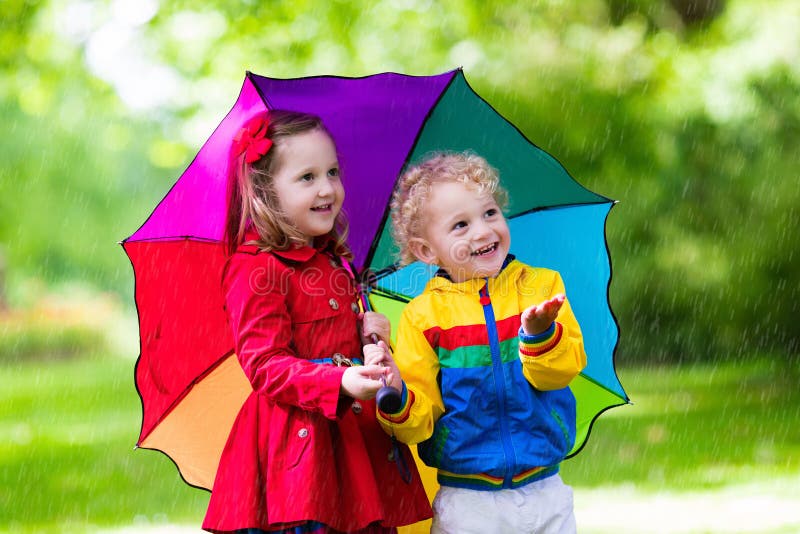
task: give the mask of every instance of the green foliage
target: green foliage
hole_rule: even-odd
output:
[[[493,102],[537,143],[558,157],[575,178],[597,192],[621,201],[610,214],[607,231],[613,266],[611,302],[622,329],[618,361],[642,360],[677,361],[738,359],[754,348],[787,351],[789,362],[796,362],[800,345],[800,329],[790,323],[798,311],[798,286],[790,281],[800,273],[796,252],[799,233],[790,230],[800,215],[800,190],[796,176],[800,157],[796,151],[798,112],[796,95],[800,81],[797,70],[778,60],[773,68],[752,67],[753,74],[719,82],[720,98],[738,98],[729,108],[715,108],[716,102],[701,94],[706,78],[684,78],[678,93],[671,90],[681,77],[677,72],[711,66],[714,53],[722,59],[745,44],[709,38],[698,46],[682,43],[683,51],[673,58],[667,51],[679,43],[659,32],[650,37],[634,20],[628,20],[628,30],[642,31],[619,62],[601,62],[597,52],[584,61],[582,76],[555,82],[526,94],[510,87]],[[743,8],[716,28],[718,32],[733,31],[735,17],[755,14]],[[631,66],[649,63],[649,74],[641,77]],[[765,46],[746,32],[736,38],[755,41],[751,46]],[[632,68],[622,77],[616,68]],[[595,61],[606,70],[596,72]],[[791,13],[800,21],[796,8]]]
[[[98,293],[90,287],[75,285],[60,286],[59,291],[46,291],[44,284],[33,284],[23,290],[25,300],[13,309],[0,309],[0,366],[30,362],[38,362],[45,365],[52,361],[80,357],[90,354],[101,354],[118,351],[124,344],[128,345],[124,350],[132,352],[136,349],[130,341],[131,336],[120,336],[120,330],[133,327],[126,318],[118,299],[113,295]]]
[[[149,148],[141,140],[142,127],[132,120],[108,116],[82,116],[80,121],[67,125],[48,117],[34,117],[23,114],[16,108],[7,105],[0,108],[0,120],[11,125],[10,134],[0,148],[0,213],[0,243],[5,243],[12,284],[22,275],[38,277],[50,283],[72,280],[86,280],[103,289],[132,290],[130,264],[116,243],[134,231],[148,214],[148,209],[162,197],[170,185],[144,156]]]
[[[77,277],[130,298],[133,278],[123,252],[113,243],[134,232],[231,105],[246,69],[278,78],[331,73],[355,76],[389,70],[425,75],[463,65],[470,83],[530,138],[561,161],[576,179],[594,191],[621,201],[609,217],[607,231],[614,273],[609,295],[621,326],[618,361],[727,359],[740,357],[754,348],[787,352],[787,362],[796,363],[800,354],[798,315],[798,239],[800,107],[798,103],[800,46],[795,28],[800,24],[800,9],[794,0],[694,0],[490,2],[471,0],[384,2],[282,2],[162,0],[151,14],[139,2],[141,19],[131,23],[106,2],[11,2],[6,11],[13,23],[0,26],[0,96],[0,116],[8,130],[0,152],[0,240],[8,257],[10,293],[25,279],[36,276],[52,284]],[[153,78],[152,85],[164,84],[160,101],[136,111],[130,99],[152,88],[124,75],[120,64],[147,79],[149,64],[171,73],[168,78]],[[111,34],[129,37],[107,63],[97,60]]]
[[[10,323],[0,320],[0,365],[6,365],[23,361],[39,361],[90,353],[105,345],[105,339],[101,332],[83,325],[72,325],[50,324],[34,322],[20,322]]]

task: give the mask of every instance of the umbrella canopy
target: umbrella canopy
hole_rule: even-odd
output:
[[[572,383],[579,403],[579,444],[584,442],[592,421],[601,410],[628,401],[612,366],[618,332],[605,297],[611,273],[604,237],[604,221],[613,202],[578,185],[557,161],[529,141],[470,88],[460,69],[434,76],[416,77],[387,73],[362,78],[318,77],[295,79],[273,79],[247,73],[237,101],[185,171],[141,227],[121,244],[133,265],[140,332],[140,354],[134,375],[143,410],[139,447],[161,450],[174,460],[186,482],[206,489],[212,487],[219,458],[233,421],[251,388],[233,352],[233,340],[224,313],[221,280],[225,257],[223,244],[230,143],[236,131],[255,113],[270,109],[296,110],[320,115],[336,142],[347,193],[344,208],[351,223],[349,240],[357,270],[381,270],[394,264],[394,245],[388,233],[387,208],[397,176],[408,162],[414,163],[432,149],[475,150],[501,171],[501,179],[511,194],[510,210],[513,252],[524,262],[561,271],[576,316],[582,327],[589,363],[581,378]],[[430,274],[419,263],[382,277],[373,296],[375,307],[393,318],[399,315],[403,299],[418,294]],[[551,232],[547,247],[536,243],[537,228]],[[397,293],[401,301],[388,297]]]

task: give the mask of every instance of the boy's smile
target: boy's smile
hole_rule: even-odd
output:
[[[481,192],[477,187],[459,182],[441,182],[432,185],[424,210],[425,218],[423,236],[410,240],[409,245],[417,257],[423,262],[438,265],[443,268],[454,282],[461,282],[469,279],[495,276],[502,266],[510,247],[510,233],[505,219],[497,203],[490,192]]]
[[[497,250],[497,243],[493,243],[489,245],[471,253],[472,255],[477,256],[481,256],[489,254]]]

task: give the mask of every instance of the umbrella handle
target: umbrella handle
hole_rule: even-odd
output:
[[[387,384],[384,375],[381,378],[383,385],[378,391],[376,395],[376,401],[380,410],[386,413],[395,413],[400,409],[402,400],[400,392]],[[374,344],[379,342],[377,335],[371,333],[371,339]]]
[[[400,409],[402,400],[400,392],[386,383],[385,377],[381,376],[381,380],[383,385],[378,391],[376,395],[376,402],[380,410],[386,413],[395,413]],[[359,295],[361,302],[362,309],[365,311],[372,311],[371,303],[369,301],[367,294],[369,290],[367,286],[362,285]],[[379,340],[376,334],[372,333],[370,337],[372,342],[377,345]]]
[[[402,400],[399,392],[394,388],[390,386],[383,386],[378,391],[376,395],[376,401],[380,410],[385,413],[395,413],[400,409]]]

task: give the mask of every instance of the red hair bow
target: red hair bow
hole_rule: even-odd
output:
[[[267,137],[267,131],[269,124],[268,116],[265,114],[250,119],[239,131],[234,137],[232,149],[235,158],[245,154],[245,162],[252,163],[257,161],[269,151],[273,144],[272,140]]]

